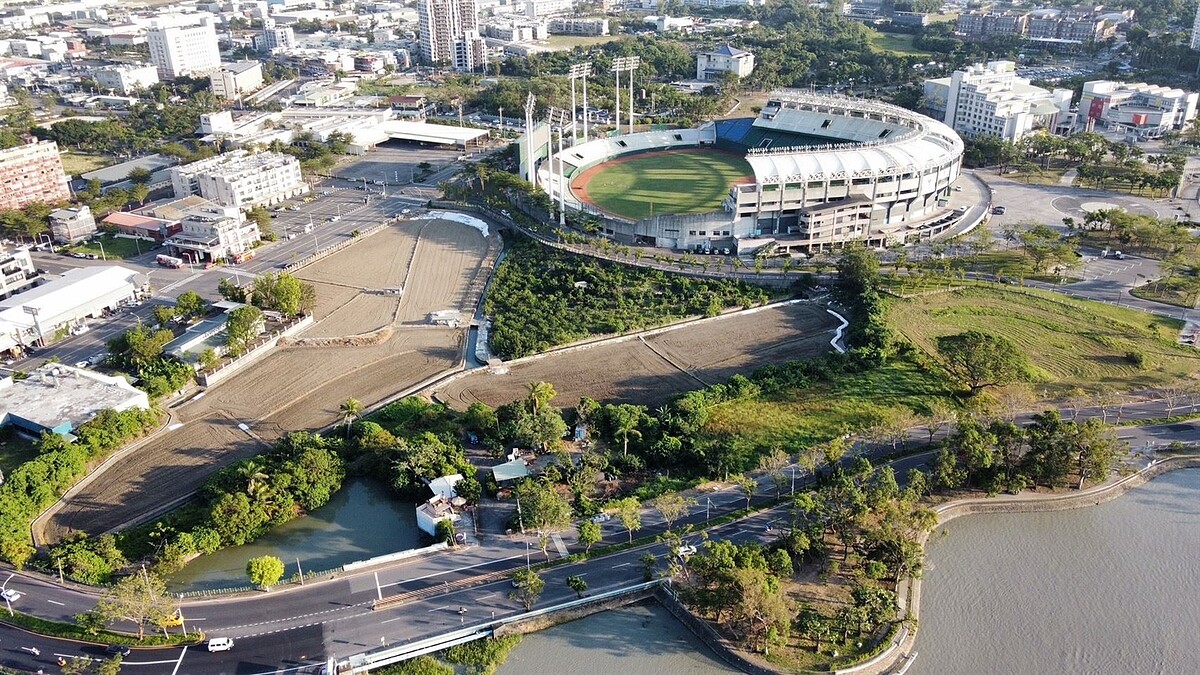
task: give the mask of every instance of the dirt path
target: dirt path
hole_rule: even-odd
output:
[[[342,335],[372,326],[390,327],[398,321],[413,324],[392,329],[384,341],[358,346],[285,346],[173,412],[181,427],[164,433],[112,465],[64,505],[46,526],[47,539],[53,542],[76,530],[96,534],[132,521],[144,513],[158,511],[201,486],[212,473],[231,462],[263,452],[264,446],[236,426],[245,422],[262,441],[271,442],[294,430],[318,430],[336,422],[340,404],[352,396],[369,406],[460,363],[466,329],[428,326],[424,320],[429,311],[448,309],[472,311],[459,305],[484,257],[487,243],[476,229],[449,221],[426,221],[418,224],[406,223],[373,236],[303,270],[300,276],[319,285],[316,315],[322,319],[308,334]],[[401,285],[412,259],[412,272],[404,298],[357,292],[346,285],[370,290]],[[327,298],[319,294],[335,288]]]

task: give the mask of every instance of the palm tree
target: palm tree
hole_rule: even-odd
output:
[[[530,405],[532,413],[536,415],[545,406],[556,396],[556,391],[551,383],[542,381],[544,382],[529,383],[527,401]]]
[[[351,424],[361,416],[364,408],[361,402],[353,398],[349,398],[340,406],[339,411],[341,415],[342,423],[346,428],[347,438],[349,433]]]
[[[616,427],[615,434],[623,439],[623,456],[627,456],[629,437],[633,436],[638,439],[642,438],[642,433],[636,428],[640,420],[642,409],[638,406],[627,404],[621,404],[614,408],[612,418]]]
[[[238,469],[238,476],[246,480],[246,489],[247,495],[254,497],[260,490],[264,482],[270,477],[263,470],[262,464],[254,459],[249,459]]]

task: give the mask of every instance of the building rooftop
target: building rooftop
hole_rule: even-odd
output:
[[[232,72],[236,74],[241,74],[254,69],[262,67],[260,61],[240,61],[238,62],[224,62],[220,65],[222,70]]]
[[[530,475],[528,468],[523,460],[518,458],[492,467],[494,478],[497,482],[508,480],[512,480]]]
[[[120,266],[96,266],[68,270],[59,278],[35,288],[0,301],[0,320],[21,319],[12,323],[32,325],[32,318],[23,308],[35,308],[40,316],[47,319],[57,316],[93,299],[124,288],[138,286],[139,272]]]
[[[75,429],[104,409],[124,410],[133,407],[148,407],[148,402],[145,393],[137,389],[120,377],[112,377],[59,364],[46,364],[30,373],[28,379],[15,381],[10,377],[0,381],[0,414],[7,420],[8,416],[15,416],[49,429],[61,429],[65,423],[70,423],[67,431]]]
[[[130,172],[134,169],[141,168],[154,172],[177,163],[177,159],[158,154],[152,154],[89,172],[81,174],[81,178],[88,180],[97,179],[104,185],[121,182],[127,179]]]
[[[745,51],[732,47],[731,45],[725,44],[707,53],[721,56],[736,57],[750,54],[750,52]]]

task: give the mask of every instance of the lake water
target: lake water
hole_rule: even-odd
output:
[[[914,675],[971,674],[1116,673],[1200,673],[1197,657],[1200,627],[1200,469],[1169,473],[1108,503],[1080,510],[1039,514],[976,515],[953,521],[945,527],[948,535],[930,542],[924,585]]]
[[[422,533],[417,529],[414,505],[396,500],[385,484],[365,479],[349,479],[329,503],[306,516],[286,523],[251,544],[221,550],[211,555],[198,557],[167,580],[171,591],[213,589],[248,585],[244,567],[249,559],[264,555],[273,555],[282,559],[287,567],[285,579],[295,574],[297,557],[306,572],[321,572],[351,562],[420,546]]]
[[[738,673],[724,664],[682,624],[657,603],[647,602],[597,614],[526,636],[499,669],[496,675],[526,675],[530,673],[570,673],[574,675],[619,675],[706,673]]]

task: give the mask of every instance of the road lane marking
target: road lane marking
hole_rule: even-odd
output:
[[[450,607],[448,606],[441,606],[443,607],[439,607],[432,609],[426,611],[430,612],[433,612],[447,609]]]
[[[180,656],[176,663],[171,675],[176,675],[187,651],[188,647],[185,645],[182,649]]]
[[[614,566],[612,568],[614,569],[630,565],[632,563],[627,562],[626,563],[622,563]]]
[[[483,562],[477,564],[439,572],[414,578],[386,584],[382,584],[381,587],[397,586],[406,583],[423,580],[456,572],[467,570],[511,560],[525,557],[525,553],[521,553],[516,555],[504,558]]]
[[[48,602],[55,605],[61,606],[65,606],[65,603],[47,599],[47,603]]]
[[[380,624],[384,624],[401,620],[408,618],[410,618],[406,616],[399,616],[401,617],[397,617],[379,622]]]

